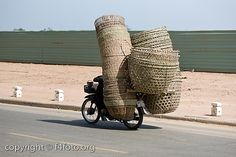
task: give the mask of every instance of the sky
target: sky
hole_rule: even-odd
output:
[[[168,30],[236,30],[236,0],[0,0],[0,31],[11,31],[14,29],[22,28],[28,31],[37,31],[49,28],[56,30],[94,30],[94,21],[99,17],[103,15],[120,15],[124,17],[126,21],[126,24],[130,30],[145,30],[159,27],[166,26]]]

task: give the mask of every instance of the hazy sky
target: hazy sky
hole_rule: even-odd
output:
[[[12,30],[15,28],[23,28],[27,30],[35,30],[35,31],[50,27],[54,30],[94,30],[94,23],[95,19],[103,15],[114,14],[118,14],[126,18],[126,23],[131,30],[143,30],[162,26],[166,26],[170,30],[232,30],[236,30],[236,0],[0,0],[0,31]]]

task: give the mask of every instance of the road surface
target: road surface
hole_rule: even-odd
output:
[[[59,157],[76,156],[81,156],[85,157],[90,156],[99,156],[103,157],[118,156],[129,156],[141,157],[145,156],[166,157],[190,157],[188,156],[215,157],[235,157],[236,153],[236,128],[224,126],[196,123],[192,122],[178,121],[160,119],[144,117],[144,122],[141,128],[136,131],[127,130],[125,126],[118,122],[104,122],[100,121],[95,125],[89,125],[83,120],[80,112],[49,109],[12,105],[4,104],[0,104],[0,157],[13,156],[26,156],[47,157],[55,156]]]

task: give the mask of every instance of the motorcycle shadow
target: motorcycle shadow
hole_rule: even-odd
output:
[[[73,120],[69,121],[61,120],[49,120],[45,119],[43,120],[37,120],[39,121],[51,123],[53,123],[65,125],[77,126],[82,127],[98,129],[116,130],[123,130],[130,131],[124,124],[117,121],[100,121],[95,124],[88,124],[86,121],[82,120]],[[139,129],[163,129],[160,127],[154,126],[146,124],[142,124]]]

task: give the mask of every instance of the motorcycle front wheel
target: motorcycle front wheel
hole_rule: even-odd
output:
[[[141,107],[136,107],[135,110],[134,114],[134,118],[131,120],[124,120],[123,122],[126,127],[131,130],[137,130],[141,125],[143,121],[143,111]]]
[[[84,118],[84,120],[90,124],[94,124],[98,122],[99,118],[100,118],[101,112],[98,108],[96,104],[97,103],[94,103],[91,99],[87,99],[83,102],[81,110],[83,118]]]

